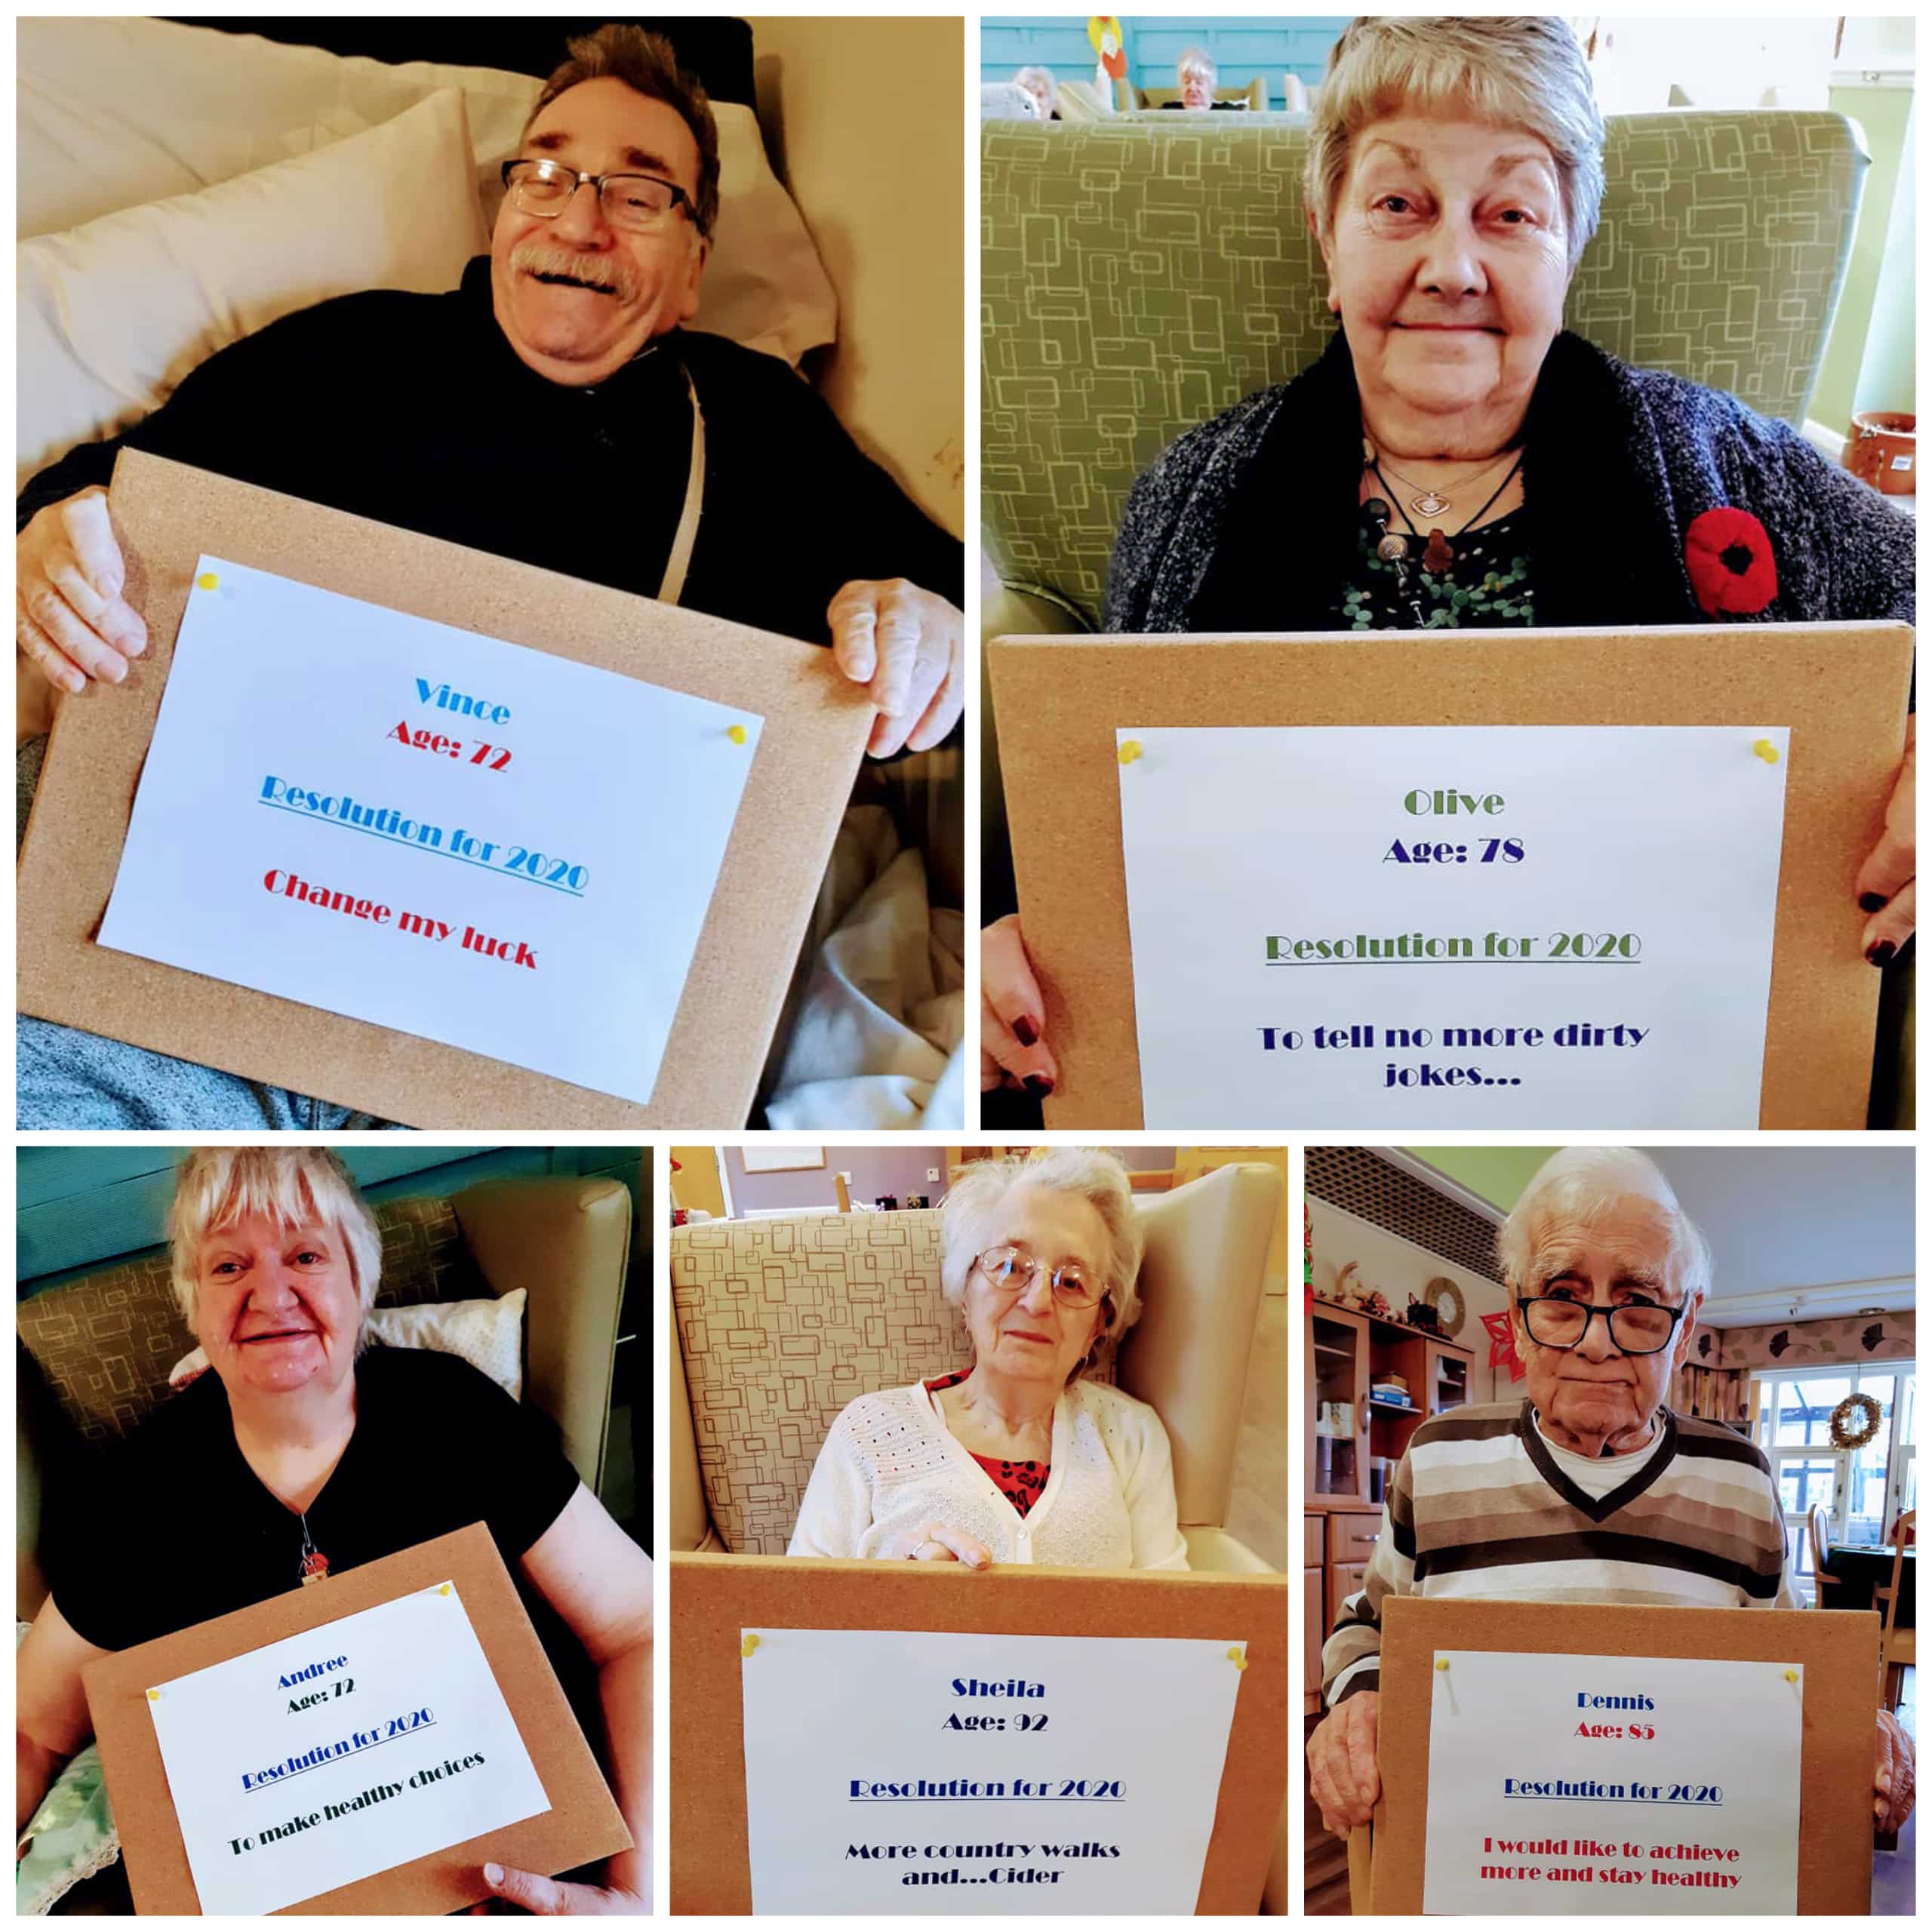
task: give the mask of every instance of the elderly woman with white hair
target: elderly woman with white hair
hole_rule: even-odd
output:
[[[1374,1550],[1359,1589],[1344,1601],[1323,1652],[1324,1717],[1307,1745],[1311,1789],[1327,1829],[1340,1832],[1368,1822],[1379,1794],[1379,1669],[1383,1605],[1391,1595],[1628,1605],[1631,1649],[1641,1646],[1644,1606],[1795,1609],[1780,1499],[1763,1453],[1722,1425],[1672,1414],[1666,1401],[1672,1374],[1686,1359],[1712,1272],[1708,1245],[1653,1162],[1630,1149],[1579,1148],[1559,1151],[1534,1176],[1498,1238],[1515,1352],[1527,1369],[1527,1399],[1463,1407],[1418,1426],[1393,1476]],[[1873,1814],[1878,1829],[1896,1829],[1912,1809],[1915,1770],[1911,1740],[1888,1712],[1876,1712]]]
[[[789,1549],[791,1555],[959,1562],[977,1570],[998,1562],[1112,1568],[1186,1569],[1167,1435],[1152,1408],[1093,1377],[1137,1318],[1141,1243],[1125,1171],[1113,1157],[1093,1149],[1057,1149],[1033,1157],[975,1163],[952,1188],[943,1206],[943,1293],[964,1314],[975,1356],[970,1369],[857,1398],[835,1420],[817,1458]]]
[[[17,1824],[31,1817],[60,1763],[83,1746],[92,1730],[81,1673],[91,1660],[306,1586],[481,1521],[488,1529],[566,1685],[601,1709],[607,1770],[636,1845],[583,1883],[485,1865],[482,1880],[498,1898],[541,1913],[644,1912],[649,1899],[651,1562],[577,1479],[554,1440],[496,1383],[457,1356],[365,1346],[364,1326],[380,1278],[381,1241],[371,1211],[338,1158],[325,1148],[198,1149],[183,1160],[168,1223],[174,1289],[211,1369],[146,1420],[77,1494],[51,1508],[42,1552],[51,1592],[17,1654]]]
[[[1101,628],[1114,633],[1342,632],[1914,619],[1915,526],[1873,489],[1818,454],[1791,426],[1679,377],[1628,366],[1562,327],[1565,294],[1596,226],[1604,188],[1604,128],[1587,59],[1563,17],[1360,17],[1337,39],[1309,130],[1303,199],[1339,326],[1318,361],[1289,383],[1258,392],[1174,442],[1133,488],[1113,555]],[[983,943],[983,1084],[1051,1091],[1058,1074],[1017,920],[989,927]],[[1909,728],[1884,832],[1850,884],[1845,937],[1875,968],[1890,965],[1915,930],[1915,735]]]
[[[1033,101],[1037,118],[1044,122],[1060,118],[1060,105],[1057,82],[1050,69],[1036,64],[1020,67],[1014,75],[1013,83]]]
[[[1180,99],[1161,103],[1162,107],[1189,111],[1205,111],[1246,103],[1220,103],[1214,99],[1218,78],[1218,64],[1204,48],[1192,45],[1183,51],[1177,60],[1176,75]]]

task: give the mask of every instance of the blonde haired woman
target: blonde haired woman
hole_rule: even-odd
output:
[[[550,1435],[496,1384],[454,1355],[361,1346],[380,1275],[380,1241],[371,1214],[340,1161],[325,1148],[198,1149],[183,1160],[168,1221],[175,1292],[212,1369],[146,1420],[74,1495],[54,1498],[42,1552],[51,1592],[17,1655],[17,1826],[25,1826],[61,1762],[84,1746],[92,1730],[80,1673],[92,1659],[199,1623],[482,1521],[523,1593],[567,1689],[589,1670],[607,1739],[606,1768],[636,1844],[587,1884],[485,1866],[485,1882],[503,1900],[546,1913],[649,1909],[651,1563],[580,1481]]]
[[[1165,1430],[1150,1407],[1091,1377],[1138,1317],[1141,1240],[1124,1170],[1110,1155],[1062,1148],[1037,1156],[974,1164],[943,1203],[942,1292],[964,1315],[975,1352],[970,1370],[857,1398],[836,1419],[815,1464],[789,1550],[789,1555],[960,1562],[978,1570],[995,1561],[1113,1568],[1186,1569]]]
[[[1563,17],[1359,17],[1337,39],[1309,128],[1303,202],[1339,325],[1321,358],[1289,382],[1255,392],[1173,442],[1133,486],[1114,551],[1100,629],[1114,633],[1342,632],[1914,620],[1915,527],[1870,487],[1818,454],[1792,426],[1675,374],[1628,366],[1562,326],[1565,297],[1601,212],[1604,131],[1588,60]],[[1017,915],[988,926],[982,937],[982,1086],[1051,1094],[1060,1075]],[[1847,889],[1842,944],[1881,970],[1893,964],[1915,929],[1915,726],[1910,723],[1882,834]]]

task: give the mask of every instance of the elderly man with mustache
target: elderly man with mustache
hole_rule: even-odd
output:
[[[124,598],[125,571],[103,491],[123,445],[511,558],[829,646],[839,673],[867,687],[878,711],[868,748],[876,757],[931,748],[951,733],[963,709],[963,552],[858,450],[827,405],[780,359],[684,327],[694,315],[719,206],[717,129],[704,91],[663,38],[626,26],[579,38],[545,86],[511,162],[489,257],[472,261],[457,291],[442,297],[377,291],[339,298],[288,316],[213,356],[186,378],[167,405],[119,438],[82,446],[30,482],[17,504],[17,743],[46,731],[57,694],[122,680],[147,643],[143,621]],[[179,1064],[146,1055],[112,1074],[126,1118],[75,1117],[66,1097],[51,1124],[166,1125]],[[53,1088],[63,1086],[73,1042],[26,1022],[21,1048]],[[257,1124],[254,1116],[212,1118],[206,1092],[189,1106],[196,1125]],[[269,1108],[269,1125],[349,1124],[305,1118],[300,1109]]]
[[[1762,1453],[1721,1425],[1674,1415],[1665,1404],[1672,1375],[1687,1356],[1712,1271],[1709,1247],[1652,1161],[1629,1149],[1573,1148],[1555,1153],[1535,1176],[1498,1235],[1516,1352],[1527,1368],[1527,1401],[1463,1407],[1419,1426],[1395,1473],[1363,1588],[1346,1600],[1323,1652],[1326,1717],[1308,1741],[1310,1787],[1327,1829],[1342,1833],[1369,1821],[1379,1795],[1379,1665],[1383,1604],[1390,1594],[1629,1604],[1631,1649],[1641,1646],[1644,1605],[1795,1609],[1780,1500]],[[1874,1828],[1895,1831],[1913,1807],[1916,1765],[1912,1741],[1888,1712],[1875,1712]],[[1468,1497],[1478,1486],[1484,1507],[1472,1514]]]

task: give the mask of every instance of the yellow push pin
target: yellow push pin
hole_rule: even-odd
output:
[[[1774,745],[1768,739],[1761,739],[1755,742],[1752,749],[1754,755],[1768,764],[1776,764],[1779,761],[1779,753]]]
[[[746,727],[741,724],[734,723],[728,728],[727,734],[731,742],[737,745],[742,746],[747,743],[749,735]]]
[[[1447,1672],[1450,1667],[1449,1660],[1445,1657],[1439,1657],[1436,1661],[1435,1668],[1439,1672]]]
[[[439,1594],[445,1598],[451,1595],[452,1587],[451,1584],[446,1583],[439,1586]]]
[[[1794,1669],[1787,1669],[1784,1673],[1786,1681],[1794,1684],[1799,1681],[1799,1673]]]
[[[160,1701],[162,1692],[157,1688],[149,1688],[147,1692],[147,1697],[150,1701]]]
[[[1118,746],[1117,754],[1118,761],[1124,768],[1140,759],[1143,755],[1143,747],[1138,740],[1128,740],[1121,742]]]
[[[1230,1647],[1226,1653],[1227,1659],[1235,1665],[1238,1670],[1244,1671],[1248,1666],[1248,1661],[1243,1649],[1238,1646]]]
[[[746,1632],[743,1637],[741,1644],[741,1657],[745,1659],[750,1659],[759,1646],[760,1638],[755,1632]]]
[[[213,591],[218,588],[219,577],[214,572],[207,572],[201,574],[196,580],[197,587],[205,591]]]

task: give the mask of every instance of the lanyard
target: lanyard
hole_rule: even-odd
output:
[[[692,428],[687,491],[658,595],[659,601],[675,606],[681,598],[701,514],[706,469],[706,436],[704,420],[694,383],[687,368],[683,371],[691,405]]]

